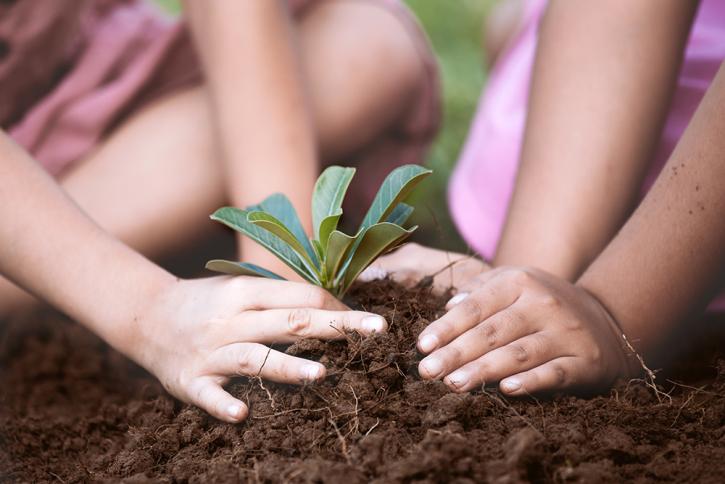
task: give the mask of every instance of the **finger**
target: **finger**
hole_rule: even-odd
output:
[[[500,271],[493,270],[491,271],[483,272],[479,274],[460,287],[458,293],[453,296],[446,304],[446,310],[450,310],[455,306],[467,298],[470,294],[472,292],[487,284],[491,280],[500,275]]]
[[[498,381],[510,376],[536,367],[556,358],[570,355],[562,355],[558,344],[543,333],[537,333],[519,339],[511,343],[494,350],[456,370],[444,378],[444,382],[455,391],[469,391],[488,382]]]
[[[447,303],[445,307],[446,310],[451,310],[454,306],[458,304],[468,297],[471,294],[468,292],[459,292],[459,293],[453,296]]]
[[[261,310],[266,309],[277,309],[303,307],[336,310],[343,310],[348,309],[345,305],[326,290],[308,283],[301,282],[279,281],[261,278],[240,277],[242,292],[248,308]]]
[[[288,355],[257,343],[236,343],[222,347],[210,356],[206,368],[210,374],[221,377],[236,376],[258,376],[264,379],[277,382],[299,384],[306,382],[310,382],[324,378],[326,371],[324,366],[319,363]]]
[[[381,266],[369,266],[358,278],[360,281],[367,282],[388,278],[405,287],[413,287],[422,279],[426,276],[419,271],[408,269],[396,269],[390,270],[386,269]]]
[[[423,378],[432,379],[440,378],[496,349],[508,344],[533,332],[525,317],[517,310],[515,306],[511,306],[465,332],[450,343],[436,350],[419,363],[419,373]]]
[[[384,279],[388,276],[388,272],[382,267],[378,265],[371,265],[364,270],[358,277],[358,281],[367,282]]]
[[[501,390],[508,395],[517,396],[564,389],[582,385],[586,380],[583,375],[584,371],[578,359],[574,357],[560,357],[545,363],[530,370],[516,374],[501,381],[500,386]]]
[[[189,390],[191,403],[201,408],[216,418],[223,421],[231,423],[235,423],[243,421],[248,416],[248,407],[241,401],[233,397],[222,388],[219,381],[210,377],[206,377],[197,379]]]
[[[448,305],[453,306],[463,300],[463,298],[456,299],[457,294],[468,294],[485,285],[493,279],[501,275],[505,270],[505,268],[499,268],[491,270],[481,271],[473,277],[468,278],[465,283],[458,288],[458,292],[447,304],[447,309],[449,309]]]
[[[356,331],[365,335],[383,332],[387,330],[387,322],[383,317],[375,314],[359,311],[334,311],[306,308],[296,308],[294,309],[275,309],[263,311],[245,311],[231,321],[234,327],[230,334],[237,341],[246,341],[262,343],[289,343],[304,338],[337,339],[344,338],[345,331]]]
[[[515,302],[520,293],[520,287],[502,282],[502,278],[494,277],[486,284],[475,291],[456,305],[442,317],[425,328],[418,337],[418,349],[423,353],[428,353],[449,343],[454,339],[498,312],[505,309]]]

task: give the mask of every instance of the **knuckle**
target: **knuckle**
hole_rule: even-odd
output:
[[[250,374],[253,370],[252,366],[253,356],[253,349],[245,347],[245,348],[239,350],[235,356],[235,365],[238,370],[238,374]]]
[[[192,391],[192,400],[200,405],[208,404],[207,399],[208,389],[207,385],[199,384]]]
[[[531,284],[533,278],[530,273],[523,269],[511,269],[510,275],[511,281],[515,284],[519,286],[527,286]]]
[[[361,329],[361,324],[360,322],[364,316],[361,315],[357,317],[356,316],[357,324],[354,323],[350,316],[350,312],[343,312],[343,313],[336,315],[335,318],[330,320],[329,326],[333,328],[337,331],[352,330],[356,330]]]
[[[591,350],[589,356],[589,360],[591,364],[595,365],[599,365],[602,363],[603,359],[602,351],[601,350],[598,346],[594,346]]]
[[[311,325],[311,311],[304,308],[297,308],[289,311],[288,316],[288,326],[290,334],[298,336],[304,336],[309,333]]]
[[[558,297],[551,294],[546,294],[540,297],[539,304],[542,306],[551,309],[558,309],[561,305],[561,301]]]
[[[328,292],[323,289],[319,288],[313,286],[307,289],[308,292],[306,296],[307,306],[314,308],[322,308],[326,306],[330,303],[330,296]]]
[[[584,327],[583,321],[576,317],[571,317],[565,319],[563,324],[566,329],[570,331],[575,332],[581,331]]]
[[[191,374],[191,372],[183,368],[173,379],[171,382],[162,382],[164,386],[167,390],[174,387],[187,390],[192,387],[194,379],[194,375]]]
[[[556,385],[561,386],[565,385],[567,378],[567,373],[563,366],[559,364],[554,364],[552,369],[554,376],[554,381]]]
[[[244,294],[249,287],[249,282],[247,277],[232,277],[225,281],[226,289],[238,294]]]
[[[463,359],[463,352],[461,348],[456,345],[452,344],[445,347],[441,352],[441,356],[443,361],[450,364],[459,364]]]
[[[476,275],[472,277],[469,283],[472,286],[481,286],[486,278],[486,274],[482,273],[477,273]]]
[[[465,317],[475,320],[479,320],[481,316],[482,312],[481,306],[475,297],[470,297],[470,296],[458,304],[459,311],[461,311]]]
[[[275,373],[278,374],[278,378],[287,379],[291,380],[293,375],[297,375],[299,373],[296,369],[296,366],[290,362],[287,358],[282,358],[277,367]]]
[[[510,351],[514,359],[518,362],[522,363],[527,362],[530,358],[530,352],[524,345],[515,343],[510,346]]]
[[[495,324],[491,323],[487,323],[479,326],[479,330],[482,334],[482,338],[489,349],[496,346],[498,339],[498,330]]]
[[[427,328],[426,329],[426,334],[431,334],[436,336],[441,339],[447,339],[451,337],[455,333],[456,329],[454,325],[450,322],[446,320],[439,320],[438,322],[434,323]]]
[[[473,371],[476,376],[477,380],[483,384],[486,384],[488,381],[488,377],[490,374],[491,365],[489,364],[487,359],[484,358],[479,360],[475,363]]]

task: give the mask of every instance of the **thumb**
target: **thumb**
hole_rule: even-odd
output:
[[[211,377],[200,379],[196,385],[192,388],[190,398],[192,403],[207,412],[214,417],[220,420],[231,423],[237,423],[243,421],[248,415],[248,406],[241,401],[233,397],[221,387],[220,383]]]

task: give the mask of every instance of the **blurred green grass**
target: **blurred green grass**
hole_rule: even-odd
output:
[[[478,97],[485,80],[485,75],[481,45],[483,22],[495,0],[404,0],[417,16],[429,37],[441,67],[443,95],[443,119],[442,128],[427,158],[426,164],[434,170],[434,175],[415,193],[412,202],[417,208],[412,221],[421,227],[414,238],[419,242],[438,247],[464,251],[465,245],[457,234],[448,212],[446,198],[447,182],[465,139],[468,128],[476,106]],[[164,10],[175,13],[179,11],[179,0],[155,0]]]
[[[421,227],[416,235],[416,241],[438,247],[464,251],[466,247],[458,235],[451,220],[446,201],[447,182],[465,139],[485,78],[482,47],[482,34],[484,20],[495,0],[405,0],[408,5],[418,17],[429,37],[440,65],[443,91],[443,117],[442,128],[428,156],[427,165],[434,170],[434,176],[414,195],[413,202],[417,209],[412,221]]]

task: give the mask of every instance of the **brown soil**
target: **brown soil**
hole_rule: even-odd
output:
[[[386,282],[358,287],[351,296],[361,307],[385,315],[391,323],[391,333],[362,339],[355,334],[340,342],[303,341],[287,348],[289,353],[321,360],[331,374],[322,384],[300,388],[242,380],[235,382],[230,390],[251,402],[252,417],[242,425],[223,424],[166,396],[154,380],[80,327],[52,314],[2,325],[0,329],[0,482],[152,481],[209,482],[393,482],[660,481],[723,482],[725,468],[725,351],[700,352],[697,359],[689,358],[676,377],[682,382],[661,403],[641,381],[621,385],[612,394],[586,399],[560,395],[546,400],[506,399],[493,390],[464,395],[452,394],[441,383],[420,381],[416,372],[415,335],[441,311],[442,302],[423,287],[409,292]],[[711,346],[722,348],[723,339],[710,338]]]

